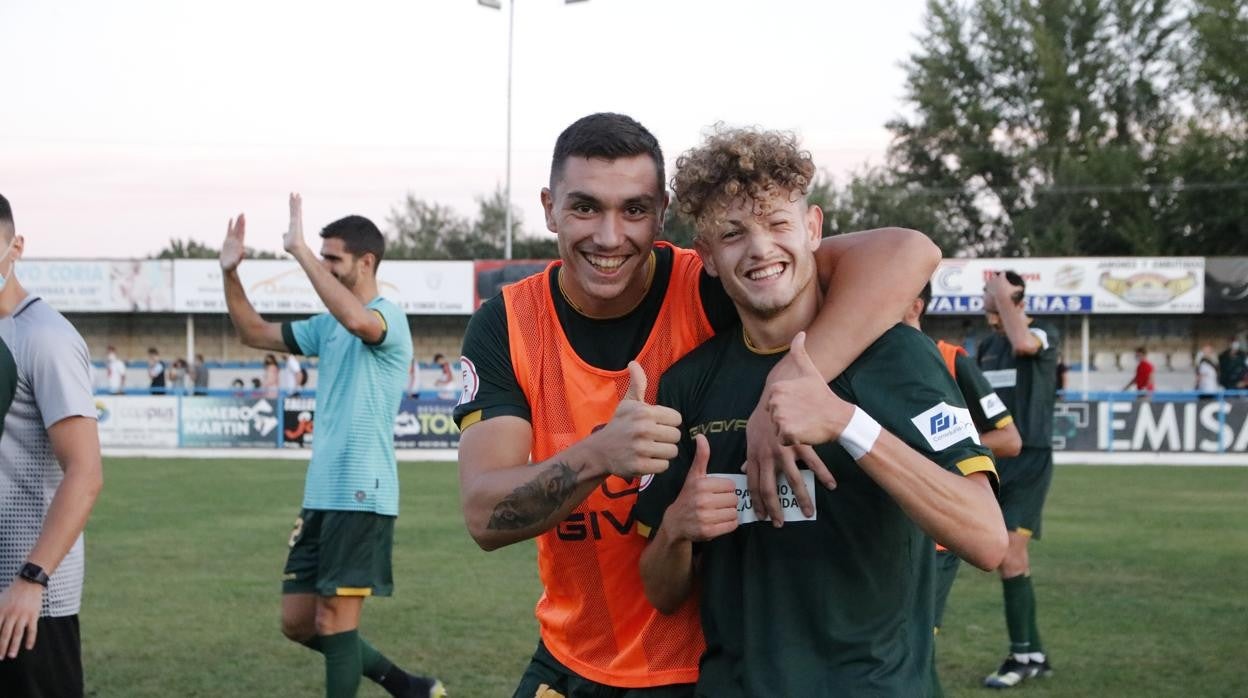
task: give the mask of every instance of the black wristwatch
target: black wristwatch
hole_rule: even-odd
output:
[[[49,578],[43,568],[31,562],[26,562],[19,571],[18,575],[20,578],[47,588],[48,584]]]

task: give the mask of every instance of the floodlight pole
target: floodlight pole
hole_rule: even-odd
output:
[[[509,18],[508,23],[507,76],[506,123],[506,159],[505,182],[505,241],[504,258],[508,260],[512,259],[512,193],[511,189],[512,169],[512,78],[514,22],[514,11],[516,0],[510,0],[508,7]]]
[[[504,258],[508,260],[512,259],[513,236],[511,182],[512,168],[512,86],[513,64],[514,12],[516,0],[509,0],[508,6],[507,75],[506,102],[506,158],[505,181],[505,241]],[[501,0],[478,0],[478,4],[495,9],[501,9]],[[586,0],[565,0],[565,4],[572,4]]]

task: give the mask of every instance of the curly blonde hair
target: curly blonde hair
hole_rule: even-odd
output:
[[[718,123],[702,145],[685,152],[676,160],[677,171],[671,182],[680,213],[691,222],[699,235],[723,225],[727,209],[742,197],[753,201],[755,215],[766,215],[770,207],[768,200],[775,194],[787,194],[792,201],[807,194],[816,171],[810,152],[799,148],[796,133],[762,130],[755,128],[730,128]]]

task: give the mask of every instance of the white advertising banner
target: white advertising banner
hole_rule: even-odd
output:
[[[177,448],[179,444],[179,402],[176,396],[137,396],[119,395],[115,396],[95,396],[98,421],[98,428],[101,446],[111,447]]]
[[[87,260],[22,260],[17,263],[16,273],[24,288],[62,312],[169,312],[173,310],[173,260],[137,260],[115,261]]]
[[[1030,314],[1200,314],[1204,307],[1204,258],[1179,257],[1165,258],[1108,258],[1020,258],[998,259],[949,259],[942,261],[932,279],[932,299],[928,311],[933,314],[977,314],[983,312],[983,292],[986,279],[993,273],[1008,269],[1017,272],[1026,281],[1026,308]]]
[[[472,262],[388,260],[381,263],[379,279],[379,294],[400,306],[407,314],[450,315],[469,315],[474,310],[474,267]],[[324,307],[303,270],[292,260],[246,260],[239,268],[241,280],[251,302],[260,313],[309,314],[323,312]],[[177,260],[174,269],[174,308],[177,312],[210,313],[226,312],[221,271],[217,260]]]

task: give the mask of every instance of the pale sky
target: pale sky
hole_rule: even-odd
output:
[[[500,12],[467,0],[256,1],[87,0],[2,0],[0,9],[0,192],[10,199],[28,257],[132,257],[155,252],[173,235],[219,244],[229,216],[247,212],[250,245],[277,251],[286,221],[286,192],[302,191],[308,231],[349,213],[365,214],[386,229],[385,218],[408,191],[471,215],[475,199],[503,183],[505,166],[507,1]],[[593,0],[567,5],[560,0],[520,0],[516,6],[513,99],[513,201],[521,208],[526,231],[545,234],[537,194],[547,181],[551,148],[559,132],[576,118],[595,111],[627,112],[657,134],[670,166],[715,121],[797,130],[820,166],[837,176],[882,159],[889,137],[883,123],[902,111],[903,61],[916,47],[924,0],[855,3],[820,0]]]

